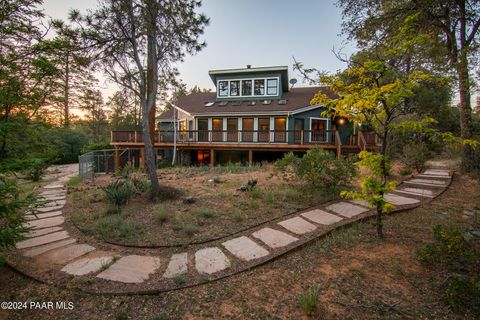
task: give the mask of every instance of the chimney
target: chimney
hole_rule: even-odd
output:
[[[251,67],[251,65],[249,64],[245,66],[248,68],[246,69],[250,69]]]

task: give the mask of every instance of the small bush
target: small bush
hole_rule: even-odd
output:
[[[112,205],[119,211],[121,206],[127,204],[130,199],[134,194],[136,189],[132,182],[128,180],[116,180],[103,188],[106,200]]]
[[[303,293],[304,292],[301,293],[297,296],[298,302],[301,307],[308,316],[311,316],[314,312],[318,303],[319,294],[320,292],[320,287],[317,285],[313,285],[307,292]]]
[[[215,211],[207,209],[200,209],[196,210],[197,215],[201,216],[205,218],[212,218],[216,216],[216,215]]]
[[[253,198],[257,199],[261,197],[261,191],[257,188],[252,188],[247,190],[247,194],[252,198]]]
[[[81,177],[77,176],[75,176],[71,178],[67,181],[67,185],[72,187],[77,185],[82,182],[82,181]]]
[[[162,204],[155,210],[154,215],[156,220],[162,224],[166,222],[168,220],[169,216],[169,211],[168,207],[164,204]]]
[[[249,199],[247,203],[250,208],[255,209],[259,208],[259,205],[257,201],[252,199]]]
[[[133,177],[129,178],[135,187],[135,188],[139,193],[143,193],[148,191],[150,187],[150,181],[147,180],[147,179],[139,177]]]
[[[233,217],[235,221],[239,222],[243,221],[244,217],[241,211],[239,210],[235,210],[233,213]]]
[[[172,229],[172,230],[177,231],[178,231],[183,229],[183,225],[181,221],[177,218],[174,218],[172,221],[171,225]]]
[[[415,169],[419,174],[425,167],[425,163],[430,157],[430,151],[428,147],[425,143],[421,142],[414,143],[408,144],[403,147],[403,152],[402,161],[407,167]]]
[[[198,232],[199,228],[195,221],[187,221],[184,225],[184,229],[185,233],[189,236],[193,236],[194,234]]]
[[[413,170],[410,168],[401,168],[399,172],[400,175],[404,176],[409,175],[413,173]]]
[[[130,162],[129,161],[126,165],[116,170],[113,175],[116,176],[126,178],[128,178],[131,174],[136,172],[140,172],[142,170],[139,168],[137,168]]]
[[[173,280],[173,282],[177,285],[182,285],[186,283],[186,278],[184,274],[181,274],[174,276],[172,280]]]
[[[26,178],[35,182],[40,180],[43,175],[44,175],[46,170],[48,166],[48,164],[45,160],[41,159],[32,159],[25,162],[26,169],[25,170]]]
[[[157,163],[157,167],[158,169],[169,168],[173,167],[172,163],[170,163],[172,162],[167,160],[163,159],[165,160],[160,161]]]

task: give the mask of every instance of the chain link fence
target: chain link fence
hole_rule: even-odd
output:
[[[89,152],[80,156],[79,157],[79,175],[82,180],[93,180],[96,173],[110,173],[115,171],[115,149],[108,149],[104,150],[98,150]],[[140,149],[130,149],[119,149],[119,163],[120,167],[130,164],[136,167],[140,167]]]

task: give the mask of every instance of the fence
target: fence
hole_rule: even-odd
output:
[[[115,149],[107,149],[105,150],[98,150],[89,152],[80,156],[79,157],[79,175],[82,180],[93,180],[96,173],[108,173],[116,171],[115,164]],[[127,149],[118,150],[120,153],[120,167],[122,167],[129,163],[138,168],[140,164],[140,149],[132,149]]]

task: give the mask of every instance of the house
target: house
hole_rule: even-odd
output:
[[[327,87],[290,87],[287,66],[260,67],[256,68],[248,66],[240,69],[210,70],[209,75],[216,87],[215,92],[193,93],[180,98],[173,103],[173,108],[162,113],[158,118],[158,130],[154,136],[154,145],[160,159],[171,159],[175,147],[179,163],[190,164],[207,164],[214,165],[230,161],[246,163],[277,159],[287,152],[303,153],[316,146],[332,151],[338,156],[374,147],[375,138],[372,134],[359,131],[357,126],[345,119],[328,117],[323,114],[324,109],[322,105],[314,105],[310,102],[316,93],[321,91],[328,96],[335,97]],[[142,147],[143,141],[141,132],[112,131],[112,143],[117,149]]]

